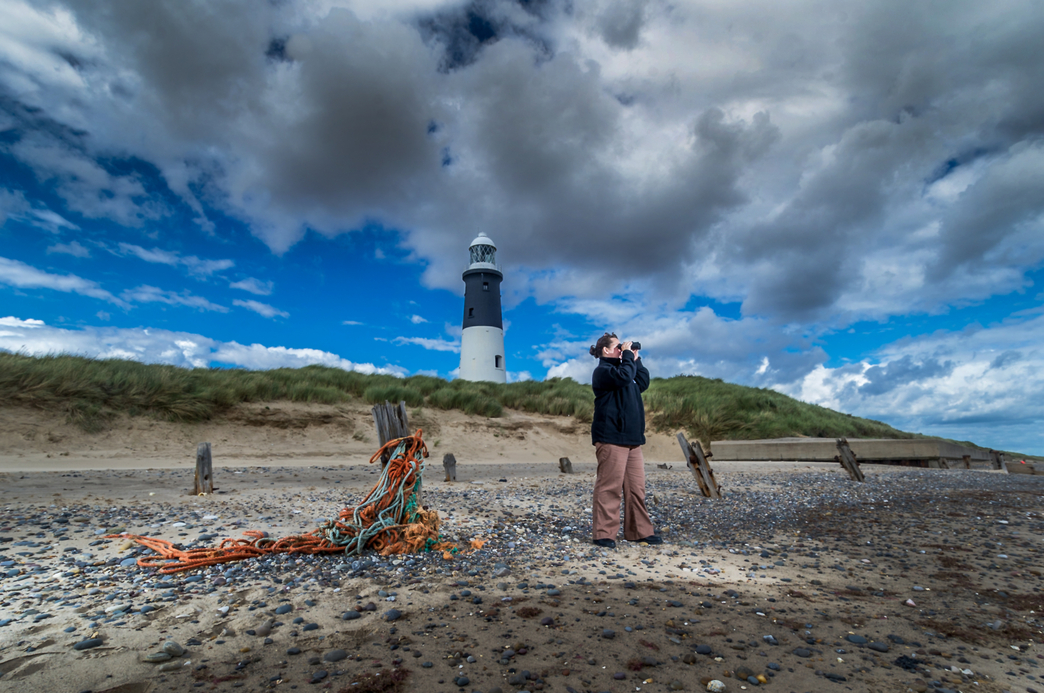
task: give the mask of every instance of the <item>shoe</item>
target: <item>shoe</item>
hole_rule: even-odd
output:
[[[658,535],[653,535],[638,540],[634,543],[645,543],[649,545],[662,545],[664,540]]]
[[[616,542],[611,539],[597,539],[593,540],[593,544],[603,548],[612,549],[616,549]]]

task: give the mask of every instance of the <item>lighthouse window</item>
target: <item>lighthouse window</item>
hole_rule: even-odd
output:
[[[468,309],[468,316],[469,318],[474,317],[474,308],[472,307]]]
[[[503,368],[502,359],[502,355],[496,355],[495,358],[495,367],[499,369]]]
[[[496,250],[494,246],[482,244],[471,246],[470,251],[470,259],[471,263],[482,263],[495,264],[495,256]]]
[[[483,282],[483,290],[485,291],[489,291],[489,283],[487,282]]]

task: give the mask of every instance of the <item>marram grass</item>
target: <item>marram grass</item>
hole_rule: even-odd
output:
[[[570,417],[590,423],[593,413],[593,394],[589,386],[561,378],[505,384],[447,381],[429,376],[398,378],[386,375],[366,375],[323,366],[255,371],[236,369],[191,369],[121,360],[105,360],[65,355],[36,357],[0,352],[0,402],[60,411],[87,432],[105,430],[116,415],[149,416],[180,422],[204,421],[224,413],[239,403],[283,400],[332,404],[352,401],[370,403],[405,401],[410,408],[427,407],[493,418],[500,417],[505,408],[532,413]],[[711,440],[776,438],[791,436],[873,438],[910,438],[915,436],[876,421],[856,417],[804,403],[771,390],[752,388],[696,376],[678,376],[666,379],[654,379],[644,397],[649,428],[666,432],[681,430],[708,445]]]

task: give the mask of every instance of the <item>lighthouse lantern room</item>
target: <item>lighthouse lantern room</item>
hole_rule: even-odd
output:
[[[506,383],[506,372],[500,286],[503,276],[496,263],[496,245],[482,232],[470,245],[470,263],[462,276],[465,286],[464,313],[463,317],[459,377],[464,380]]]

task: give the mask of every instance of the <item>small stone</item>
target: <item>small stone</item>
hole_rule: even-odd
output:
[[[799,657],[805,658],[809,658],[812,654],[810,650],[805,648],[796,648],[793,652],[793,654]]]
[[[858,635],[854,634],[850,634],[845,638],[850,642],[857,644],[865,644],[869,641],[865,637]]]
[[[303,626],[302,630],[305,631],[311,631],[316,630],[319,628],[318,624],[314,623],[308,623]]]
[[[723,693],[727,690],[725,685],[722,681],[718,680],[712,680],[707,683],[706,690],[712,693]]]
[[[540,621],[541,625],[545,626],[549,626],[554,625],[554,619],[551,617],[545,617]]]
[[[323,660],[327,662],[337,662],[342,660],[347,657],[347,652],[342,649],[335,649],[328,652],[324,655]]]
[[[102,639],[98,638],[90,638],[77,643],[72,647],[76,650],[82,650],[91,649],[102,645],[103,643]]]
[[[256,629],[255,634],[259,637],[266,637],[270,635],[272,630],[272,626],[271,622],[265,622],[260,626]]]
[[[173,657],[169,653],[162,651],[158,652],[152,653],[144,657],[144,661],[150,663],[159,663],[170,660]]]
[[[400,618],[402,614],[399,610],[395,609],[390,609],[386,611],[383,617],[385,621],[394,621]]]
[[[601,632],[601,637],[605,639],[614,639],[616,634],[614,630],[606,628],[608,629],[603,629],[602,634]]]
[[[361,618],[361,613],[354,610],[350,610],[345,612],[341,616],[342,620],[353,620]]]
[[[182,668],[188,662],[176,661],[171,661],[161,664],[157,667],[157,671],[162,672],[167,672],[176,671]]]
[[[163,651],[169,654],[173,657],[180,657],[185,654],[186,650],[178,642],[171,640],[167,640],[162,647]]]
[[[612,676],[616,680],[624,680],[626,677],[626,673],[624,672],[617,672]]]
[[[433,663],[429,661],[424,661],[421,666],[424,668],[431,668],[433,667]]]
[[[734,671],[735,676],[740,679],[747,679],[754,676],[753,670],[748,667],[740,665],[736,667]]]
[[[889,651],[889,647],[886,643],[872,642],[866,646],[870,649],[875,651],[884,653]]]
[[[470,682],[469,678],[465,676],[459,676],[454,679],[454,683],[459,687],[463,687],[467,686]]]
[[[323,680],[328,676],[328,672],[324,670],[319,670],[312,673],[312,677],[310,683],[316,683]]]
[[[282,604],[275,609],[275,614],[280,615],[287,614],[293,610],[293,606],[289,604]]]
[[[300,654],[301,652],[300,648],[296,647],[291,647],[286,651],[287,655],[291,655],[291,656]]]

